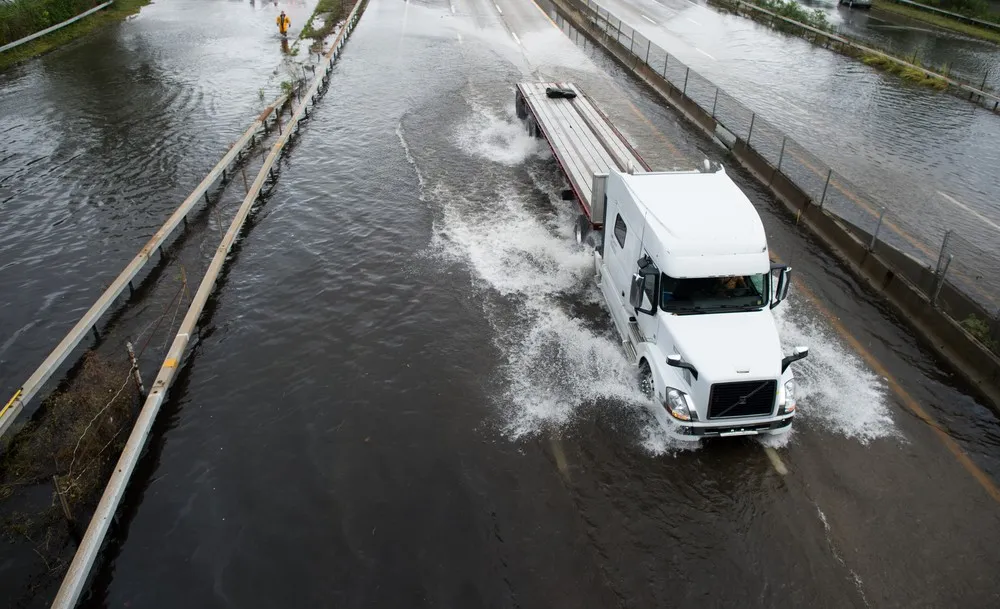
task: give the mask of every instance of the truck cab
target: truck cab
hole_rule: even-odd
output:
[[[606,300],[628,357],[638,366],[641,383],[647,395],[657,403],[657,417],[672,437],[692,441],[703,437],[768,434],[773,435],[789,433],[796,410],[795,389],[791,364],[807,355],[806,347],[796,347],[790,354],[783,353],[772,311],[787,296],[790,268],[770,261],[763,225],[751,202],[720,166],[704,171],[625,173],[611,170],[603,180],[604,209],[603,238],[595,254],[596,278]]]

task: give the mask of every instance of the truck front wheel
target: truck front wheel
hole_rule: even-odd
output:
[[[644,360],[642,360],[639,365],[639,384],[641,392],[649,399],[653,400],[655,393],[655,389],[653,376],[649,364]]]

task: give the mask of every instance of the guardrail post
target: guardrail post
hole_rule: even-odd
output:
[[[868,249],[869,252],[873,250],[875,244],[881,227],[886,209],[887,208],[883,207],[878,219],[878,221],[870,243]]]
[[[686,68],[685,78],[683,87],[682,94],[686,96],[686,86],[687,86],[690,69],[691,68]]]
[[[665,52],[665,59],[664,66],[662,74],[664,80],[668,80],[666,76],[666,70],[668,65],[669,59],[669,54]]]
[[[819,206],[822,209],[824,203],[828,188],[832,175],[832,169],[829,169],[827,179],[826,179]]]
[[[711,115],[714,119],[716,110],[719,92],[719,88],[717,86],[715,93],[712,110]]]
[[[644,62],[648,67],[648,62],[651,45],[651,41],[647,41],[647,50]]]
[[[778,165],[777,166],[777,171],[780,172],[783,159],[783,155],[784,151],[786,145],[787,137],[783,137],[782,143],[779,155]]]
[[[753,126],[754,126],[755,117],[755,113],[752,113],[752,115],[747,138],[747,143],[749,144],[751,139]]]
[[[126,348],[132,367],[132,376],[141,397],[145,399],[147,395],[141,376],[138,363],[132,343],[126,340]]]

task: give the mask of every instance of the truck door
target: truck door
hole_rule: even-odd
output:
[[[634,226],[626,218],[617,202],[613,202],[609,207],[608,223],[606,225],[605,250],[605,256],[608,268],[611,274],[611,279],[621,303],[627,307],[632,266],[635,261],[629,259],[628,252],[633,249],[633,244],[638,242],[639,238]]]
[[[629,276],[637,273],[646,277],[642,307],[645,311],[652,310],[652,315],[641,312],[634,313],[644,339],[649,342],[655,342],[657,330],[657,308],[654,304],[658,305],[660,286],[660,271],[644,247],[640,251],[634,263],[634,269]],[[640,265],[639,260],[645,261]]]

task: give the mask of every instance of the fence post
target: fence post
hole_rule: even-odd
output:
[[[752,134],[752,130],[754,125],[755,117],[755,113],[752,113],[751,121],[748,132],[747,140],[746,140],[749,145],[750,141]]]
[[[985,86],[988,76],[989,72],[988,68],[984,74],[984,76],[982,84],[980,88],[981,91],[985,91]]]
[[[827,178],[824,187],[819,205],[820,209],[822,209],[827,191],[832,175],[832,169],[829,169]]]
[[[686,70],[683,88],[682,93],[682,95],[686,96],[686,86],[687,86],[690,69],[691,68],[687,67]]]
[[[878,219],[878,221],[870,243],[868,249],[870,253],[873,249],[875,244],[881,227],[886,209],[887,208],[883,207]]]
[[[783,159],[783,153],[786,145],[787,137],[783,137],[782,143],[779,155],[779,159],[777,167],[777,171],[780,172]]]
[[[711,115],[714,119],[715,115],[718,98],[719,93],[719,89],[717,86],[715,93],[712,110]]]
[[[669,82],[666,75],[666,71],[668,64],[669,58],[669,54],[665,52],[665,59],[664,66],[662,74],[663,78]]]
[[[936,307],[938,297],[944,282],[945,276],[953,258],[953,254],[949,254],[947,258],[944,262],[944,265],[938,278],[931,298],[931,304]]]
[[[651,41],[647,41],[647,51],[644,63],[648,66],[648,62],[651,45]]]
[[[952,230],[950,229],[945,232],[940,250],[939,255],[935,269],[935,274],[939,274],[941,271],[950,236]]]

